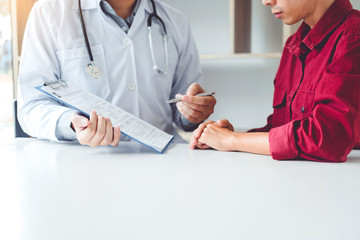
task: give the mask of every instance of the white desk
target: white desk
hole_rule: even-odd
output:
[[[360,239],[360,151],[353,151],[347,163],[339,164],[289,161],[283,162],[275,161],[268,157],[235,152],[227,153],[212,151],[195,151],[188,149],[188,145],[172,145],[162,156],[135,143],[123,143],[117,148],[104,147],[95,149],[76,145],[53,143],[31,139],[16,139],[12,143],[0,145],[0,239],[5,240],[130,240],[134,239],[179,240],[222,240],[257,239],[291,240],[295,239],[314,240],[356,240]]]

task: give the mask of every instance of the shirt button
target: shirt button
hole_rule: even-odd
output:
[[[136,88],[136,84],[134,82],[130,82],[128,85],[128,89],[131,91],[135,91]]]
[[[126,45],[130,45],[132,42],[129,38],[125,38],[123,41],[124,44]]]
[[[303,105],[301,108],[301,112],[304,113],[305,111],[305,107]]]
[[[122,30],[125,32],[127,32],[127,28],[124,26],[123,25]]]

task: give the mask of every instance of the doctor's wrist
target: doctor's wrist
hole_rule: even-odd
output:
[[[63,113],[58,120],[56,128],[56,136],[59,141],[71,141],[76,139],[76,135],[74,130],[71,126],[72,122],[72,118],[74,114],[74,111],[70,110]]]
[[[187,132],[191,132],[198,128],[198,126],[202,123],[193,123],[191,122],[182,115],[180,115],[180,117],[179,121],[183,130]]]

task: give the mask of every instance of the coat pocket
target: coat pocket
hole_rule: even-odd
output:
[[[110,91],[109,83],[107,73],[107,68],[104,51],[102,45],[91,46],[91,48],[95,65],[100,68],[102,74],[100,78],[96,79],[88,75],[85,69],[90,62],[89,56],[86,47],[77,48],[73,49],[69,49],[57,51],[57,55],[60,63],[61,71],[61,79],[67,81],[71,81],[84,90],[88,91],[100,97],[105,99],[109,95]]]
[[[291,106],[292,112],[292,120],[300,120],[305,118],[311,115],[314,107],[314,99],[315,93],[316,92],[299,90],[296,94]]]

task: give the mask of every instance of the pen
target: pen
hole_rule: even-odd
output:
[[[214,92],[204,92],[206,93],[201,93],[194,96],[200,97],[207,96],[212,96],[216,93]],[[176,99],[172,99],[165,102],[168,103],[170,104],[173,103],[181,102],[182,100],[182,98],[174,98]]]

